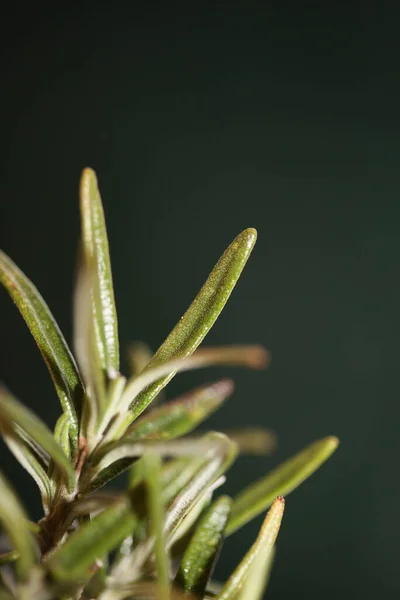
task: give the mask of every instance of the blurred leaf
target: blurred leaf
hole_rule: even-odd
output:
[[[127,356],[130,369],[131,376],[136,376],[140,374],[148,364],[153,357],[153,353],[148,345],[140,341],[136,341],[129,344]]]
[[[123,437],[133,441],[142,439],[167,440],[182,436],[188,433],[214,412],[233,391],[233,384],[231,380],[225,379],[213,384],[206,385],[198,388],[173,401],[153,410],[136,420]]]
[[[230,498],[226,496],[222,496],[214,502],[200,521],[194,533],[184,554],[176,577],[175,582],[182,587],[185,593],[192,593],[195,597],[203,598],[208,582],[211,576],[223,542],[225,528],[229,517],[232,502]]]
[[[144,472],[147,485],[147,493],[148,515],[150,522],[151,534],[155,541],[155,555],[157,570],[157,578],[159,586],[159,600],[169,600],[170,596],[169,590],[170,586],[170,571],[169,558],[167,553],[163,530],[164,516],[164,506],[162,501],[161,474],[161,459],[159,455],[153,452],[146,452],[143,457]]]
[[[214,443],[204,437],[192,439],[188,439],[160,441],[145,440],[141,442],[133,442],[123,439],[104,447],[96,456],[92,458],[92,470],[88,472],[88,476],[92,477],[93,473],[96,474],[122,459],[127,458],[136,458],[142,456],[147,450],[153,450],[162,456],[188,456],[194,454],[201,455]],[[93,464],[95,460],[99,461],[95,464]]]
[[[323,464],[337,448],[339,441],[334,437],[327,437],[308,446],[296,455],[283,463],[263,478],[252,484],[237,495],[234,499],[231,516],[227,529],[227,534],[230,535],[270,506],[277,495],[287,495],[297,487]]]
[[[66,478],[70,489],[73,488],[75,481],[75,472],[70,462],[59,445],[55,440],[52,433],[42,421],[33,413],[12,396],[8,391],[0,386],[0,429],[12,427],[16,424],[31,437],[48,453],[61,472]]]
[[[87,264],[93,264],[95,272],[92,284],[93,312],[95,327],[95,332],[101,364],[109,377],[113,378],[119,370],[119,353],[118,330],[108,242],[102,203],[94,170],[88,168],[83,171],[80,187],[80,200],[83,248]]]
[[[82,382],[74,359],[57,324],[48,307],[38,291],[6,254],[0,251],[0,281],[5,287],[14,301],[28,326],[42,354],[54,383],[63,409],[70,416],[72,441],[76,444],[78,432],[78,416],[81,411],[84,391]]]
[[[141,391],[167,373],[190,370],[212,366],[224,365],[229,366],[242,366],[255,369],[263,369],[268,365],[269,355],[266,349],[257,345],[237,345],[233,346],[205,348],[198,350],[191,356],[175,359],[145,371],[137,377],[129,381],[122,395],[118,408],[120,416],[112,425],[107,433],[106,440],[121,436],[122,432],[126,430],[132,420],[136,410],[127,414],[130,404],[136,405],[139,400]],[[143,411],[140,408],[139,414]]]
[[[74,291],[74,320],[74,349],[86,388],[80,428],[80,435],[86,438],[89,449],[95,444],[94,439],[98,430],[99,422],[106,408],[106,377],[100,354],[100,350],[96,335],[96,323],[94,318],[92,292],[96,279],[93,267],[93,259],[90,263],[90,256],[85,262],[79,257],[76,283]]]
[[[12,543],[15,551],[19,552],[19,557],[16,563],[17,574],[23,579],[26,578],[31,568],[35,563],[35,552],[34,541],[31,534],[26,526],[26,515],[16,495],[2,473],[0,471],[0,520]]]
[[[206,282],[191,305],[153,357],[147,367],[152,368],[175,358],[183,358],[193,353],[202,341],[218,317],[229,297],[241,273],[254,246],[257,235],[255,229],[247,229],[240,234],[226,250],[209,276]],[[132,420],[138,416],[176,373],[173,368],[170,373],[166,374],[143,390],[132,408]]]
[[[92,520],[86,523],[78,530],[71,535],[63,546],[59,547],[46,562],[46,567],[52,575],[55,580],[65,583],[87,579],[90,573],[90,567],[99,559],[114,548],[136,528],[137,518],[132,509],[130,501],[126,500],[117,503],[104,511]]]
[[[252,568],[259,557],[262,555],[265,560],[270,560],[269,556],[273,549],[277,535],[279,530],[284,509],[284,498],[278,497],[272,505],[265,519],[258,536],[253,545],[228,580],[217,597],[217,600],[236,600],[239,594],[248,580],[249,575],[253,575]]]
[[[16,561],[20,556],[19,552],[15,550],[14,550],[1,554],[0,555],[0,566],[3,565]]]
[[[225,434],[236,443],[241,454],[256,455],[266,455],[272,453],[276,447],[276,435],[271,431],[267,429],[258,427],[245,427],[241,429],[224,429],[220,431]]]

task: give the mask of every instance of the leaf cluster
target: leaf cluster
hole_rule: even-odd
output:
[[[240,452],[267,453],[275,443],[271,433],[262,429],[194,434],[193,430],[224,403],[233,391],[233,381],[225,379],[196,388],[176,400],[159,402],[165,386],[177,372],[217,365],[238,366],[259,369],[268,365],[269,353],[261,346],[237,346],[198,348],[225,305],[256,242],[256,231],[250,228],[242,232],[225,251],[188,310],[153,356],[142,343],[129,348],[130,375],[126,377],[120,373],[118,328],[105,219],[95,173],[88,168],[83,172],[80,189],[81,233],[79,260],[74,297],[74,344],[72,353],[50,310],[35,286],[4,252],[0,252],[0,280],[21,313],[45,361],[61,404],[61,414],[52,432],[39,417],[21,403],[4,387],[0,387],[0,431],[7,446],[37,483],[43,504],[43,518],[37,523],[31,523],[20,500],[4,475],[0,473],[0,523],[10,548],[0,556],[0,600],[82,600],[175,599],[260,600],[267,582],[284,508],[283,498],[314,472],[335,450],[338,440],[331,436],[313,443],[233,498],[215,493],[224,482],[226,473]],[[269,508],[257,539],[225,584],[216,586],[211,577],[225,538]],[[126,469],[130,480],[124,492],[114,492],[102,487]]]

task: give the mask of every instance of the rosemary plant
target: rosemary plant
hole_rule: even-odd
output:
[[[39,523],[32,523],[8,480],[0,472],[0,522],[8,547],[0,557],[0,600],[73,600],[176,599],[259,600],[264,593],[284,508],[284,497],[315,471],[337,447],[338,440],[331,436],[313,443],[233,498],[216,493],[239,452],[267,451],[271,440],[268,432],[255,430],[227,433],[192,434],[193,429],[224,402],[233,390],[233,381],[225,379],[196,389],[174,401],[151,404],[177,372],[215,365],[233,365],[258,369],[268,364],[268,352],[260,346],[232,346],[197,349],[225,305],[256,242],[256,231],[250,228],[242,232],[225,251],[196,298],[153,357],[144,345],[136,344],[129,350],[132,372],[128,378],[120,373],[118,331],[108,244],[102,204],[94,171],[85,169],[80,184],[81,250],[74,299],[74,355],[70,350],[50,310],[34,285],[5,253],[0,253],[0,280],[19,309],[44,358],[61,404],[61,415],[52,431],[3,386],[0,391],[0,430],[6,445],[38,484],[44,513]],[[218,585],[210,579],[224,540],[252,519],[269,508],[257,539],[226,583]],[[124,492],[102,487],[128,468],[129,475]]]

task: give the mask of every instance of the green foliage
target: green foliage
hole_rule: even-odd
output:
[[[267,582],[284,507],[283,495],[287,495],[315,471],[335,450],[339,441],[331,436],[310,445],[234,498],[214,495],[224,482],[226,473],[240,452],[268,453],[275,443],[271,432],[259,428],[233,432],[192,435],[192,430],[222,405],[234,389],[230,379],[202,386],[176,400],[149,407],[172,377],[180,371],[216,365],[242,366],[257,369],[267,366],[269,355],[261,346],[237,346],[197,349],[225,305],[256,242],[256,232],[252,229],[244,230],[225,251],[196,298],[153,357],[144,345],[132,345],[129,357],[133,373],[128,379],[119,372],[118,330],[107,234],[102,204],[94,171],[85,169],[80,186],[82,232],[80,257],[74,299],[74,358],[51,313],[35,286],[4,253],[0,253],[0,280],[22,314],[44,358],[63,408],[53,432],[4,387],[0,388],[0,433],[11,451],[36,482],[42,498],[44,517],[36,524],[31,523],[8,481],[0,473],[0,524],[10,548],[0,556],[0,598],[18,600],[126,600],[130,599],[189,600],[261,600]],[[211,577],[225,538],[270,507],[256,541],[216,596],[211,590]],[[98,491],[101,486],[126,469],[130,469],[129,484],[124,492]]]

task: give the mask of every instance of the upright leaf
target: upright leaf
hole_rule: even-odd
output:
[[[6,428],[6,433],[9,427],[13,429],[16,424],[50,455],[62,474],[67,480],[69,488],[72,489],[75,482],[75,472],[69,460],[59,445],[55,440],[52,433],[40,419],[26,407],[17,400],[4,388],[0,388],[0,429]]]
[[[155,367],[174,358],[182,358],[191,355],[202,341],[218,317],[225,305],[247,261],[256,241],[257,234],[254,229],[246,229],[236,238],[226,250],[214,268],[206,282],[191,305],[153,357],[147,368]],[[174,375],[176,371],[172,371],[159,379],[141,393],[133,408],[133,419],[138,416]]]
[[[287,495],[297,487],[312,474],[328,459],[338,446],[338,439],[334,437],[327,437],[308,446],[296,455],[280,465],[263,478],[254,483],[237,495],[234,499],[231,516],[227,529],[227,534],[230,535],[270,506],[277,495]]]
[[[225,529],[229,518],[232,502],[230,498],[226,496],[220,496],[211,506],[200,521],[195,531],[183,556],[175,581],[184,591],[188,596],[191,592],[195,597],[203,598],[208,582],[211,576],[223,542]]]
[[[111,379],[119,370],[119,348],[117,319],[113,287],[108,241],[102,203],[95,174],[93,170],[87,168],[83,171],[80,188],[80,201],[82,228],[82,237],[84,252],[88,264],[93,264],[94,274],[92,289],[95,331],[101,363],[106,373]]]
[[[276,538],[279,530],[284,509],[284,498],[278,497],[271,507],[266,517],[256,540],[250,549],[221,590],[217,597],[217,600],[234,600],[238,597],[250,574],[252,568],[259,557],[263,555],[265,560],[269,560],[269,555],[272,553]]]
[[[19,553],[19,557],[16,563],[17,572],[22,579],[26,578],[31,568],[35,562],[35,548],[33,538],[26,525],[27,518],[23,509],[16,495],[1,472],[0,473],[0,520],[12,543],[15,550]]]
[[[54,383],[63,409],[69,416],[71,423],[71,431],[75,444],[78,434],[78,416],[81,410],[84,392],[82,382],[74,359],[57,324],[48,307],[35,287],[5,253],[0,251],[0,280],[14,301],[28,326],[41,352]]]
[[[196,389],[171,402],[165,404],[140,417],[129,428],[124,437],[133,441],[142,439],[167,440],[182,436],[190,432],[200,423],[217,410],[222,403],[233,391],[233,382],[229,380],[222,380],[216,383],[203,386]]]
[[[96,326],[93,309],[93,295],[92,290],[96,281],[94,266],[94,261],[88,258],[85,262],[80,255],[74,294],[73,310],[74,336],[74,349],[85,385],[86,390],[82,412],[80,431],[80,435],[86,438],[89,449],[95,444],[94,438],[98,432],[99,422],[106,409],[106,378],[100,354],[100,350],[96,334]]]
[[[161,457],[154,452],[146,452],[143,457],[144,469],[147,486],[147,493],[148,515],[150,520],[151,534],[155,541],[155,553],[157,572],[157,578],[159,586],[159,600],[169,600],[170,596],[170,572],[169,557],[167,553],[164,535],[163,525],[164,519],[164,508],[162,500],[161,475]]]

